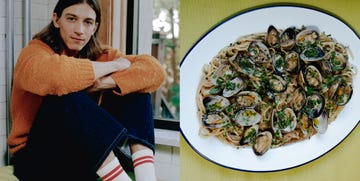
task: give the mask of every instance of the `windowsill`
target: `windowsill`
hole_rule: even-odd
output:
[[[155,143],[157,144],[170,146],[179,147],[180,135],[179,131],[175,131],[171,130],[161,129],[155,128]]]

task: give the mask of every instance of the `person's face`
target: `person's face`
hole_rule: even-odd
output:
[[[96,14],[94,10],[86,3],[81,3],[83,4],[78,4],[70,6],[64,9],[62,14],[60,18],[55,12],[53,15],[53,22],[55,27],[59,29],[60,35],[67,47],[69,52],[77,52],[81,50],[89,41],[91,37],[95,32],[98,24],[95,20],[96,20]]]

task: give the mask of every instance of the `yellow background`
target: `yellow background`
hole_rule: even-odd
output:
[[[233,181],[244,180],[248,181],[259,180],[273,181],[312,180],[324,180],[328,181],[337,180],[360,180],[360,130],[358,125],[353,131],[343,142],[330,152],[316,160],[302,166],[288,170],[276,172],[258,173],[246,172],[229,169],[222,167],[211,162],[198,155],[187,143],[182,136],[180,140],[180,157],[181,181]],[[180,0],[181,27],[180,36],[181,55],[183,58],[188,50],[207,32],[213,27],[222,21],[242,11],[269,4],[276,3],[292,4],[296,1],[245,0]],[[360,32],[360,0],[298,0],[295,4],[301,4],[326,11],[336,15],[350,25],[356,31],[359,36]]]

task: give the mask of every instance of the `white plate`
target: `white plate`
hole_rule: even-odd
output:
[[[360,72],[360,40],[356,33],[345,23],[333,16],[317,10],[302,7],[288,6],[273,6],[253,10],[234,16],[224,21],[212,29],[199,40],[186,55],[181,64],[180,116],[180,126],[182,134],[189,144],[199,155],[212,162],[225,167],[237,170],[256,172],[264,172],[284,170],[296,167],[305,164],[318,158],[330,151],[345,139],[358,124],[360,117],[360,111],[355,111],[360,105],[360,87],[359,72],[354,78],[353,86],[354,90],[352,98],[334,122],[330,124],[326,133],[322,135],[317,134],[310,139],[278,148],[271,149],[264,155],[260,157],[256,156],[250,148],[240,149],[236,149],[219,141],[216,137],[203,138],[198,135],[200,124],[197,118],[196,91],[200,80],[202,65],[209,63],[212,58],[223,48],[236,40],[240,36],[267,31],[267,27],[271,24],[280,29],[284,29],[291,26],[299,27],[303,25],[308,26],[317,26],[319,30],[329,34],[339,42],[351,48],[354,58],[349,60]]]

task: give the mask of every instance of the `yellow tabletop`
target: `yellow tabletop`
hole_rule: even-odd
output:
[[[180,151],[181,177],[181,181],[207,181],[264,180],[268,181],[309,180],[324,180],[328,181],[335,180],[360,180],[360,129],[358,125],[347,138],[333,150],[316,160],[302,166],[283,171],[263,173],[256,173],[239,171],[225,168],[208,161],[196,153],[187,143],[183,137],[180,139],[181,153]],[[360,0],[302,0],[292,1],[252,0],[180,0],[181,27],[180,36],[181,55],[183,58],[188,50],[195,44],[197,40],[213,27],[225,19],[241,11],[273,3],[295,3],[321,9],[336,15],[349,24],[360,36]]]

